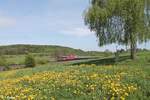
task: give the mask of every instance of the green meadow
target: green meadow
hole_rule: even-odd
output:
[[[33,68],[18,69],[7,71],[1,72],[0,75],[0,99],[5,100],[61,100],[117,100],[150,100],[150,89],[149,91],[150,85],[150,57],[147,55],[150,55],[150,52],[146,51],[137,53],[137,59],[133,61],[129,59],[127,52],[119,56],[119,60],[115,61],[114,55],[107,57],[102,57],[95,59],[82,60],[78,61],[60,62],[48,62],[44,64],[39,64]],[[10,61],[13,61],[14,59],[18,59],[21,57],[17,57]]]

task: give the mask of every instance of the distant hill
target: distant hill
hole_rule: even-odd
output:
[[[88,55],[89,56],[95,56],[107,54],[105,55],[109,54],[108,53],[93,51],[89,51],[87,52],[79,49],[75,49],[68,47],[59,46],[53,45],[33,45],[19,44],[19,45],[17,44],[15,45],[10,45],[4,46],[0,46],[0,54],[3,55],[16,55],[20,54],[33,53],[48,53],[53,55],[57,53],[57,54],[60,53],[64,55],[71,54],[79,55],[83,56],[87,55],[86,56]]]

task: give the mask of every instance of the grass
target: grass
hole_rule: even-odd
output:
[[[3,99],[12,98],[24,100],[28,99],[32,97],[37,100],[44,99],[50,100],[51,99],[53,100],[54,98],[60,100],[58,99],[67,100],[80,100],[87,99],[85,100],[97,99],[101,98],[102,99],[107,99],[114,98],[124,100],[124,99],[135,100],[139,99],[139,100],[143,99],[148,100],[150,91],[149,92],[150,85],[149,76],[150,74],[149,67],[141,67],[135,66],[137,67],[125,66],[113,66],[109,65],[105,66],[87,65],[82,64],[84,65],[76,66],[61,66],[59,65],[51,67],[41,67],[30,69],[26,69],[10,71],[3,73],[0,74],[1,79],[0,84],[1,85],[0,90],[1,88],[0,97]],[[22,91],[22,94],[20,94],[20,91]]]
[[[15,64],[24,64],[25,56],[26,55],[8,55],[4,56],[7,61],[8,65]],[[42,56],[38,54],[34,54],[34,57],[37,63],[41,61],[41,60],[44,61],[48,61],[52,60],[51,57],[50,57],[47,55],[42,55]]]
[[[100,59],[87,60],[83,62],[84,61],[78,62],[73,63],[73,65],[88,64],[104,65],[125,65],[130,66],[128,65],[132,66],[136,66],[134,65],[141,66],[150,66],[150,52],[138,52],[136,58],[136,60],[132,60],[130,59],[130,55],[126,53],[122,54],[119,55],[119,57],[118,61],[115,61],[115,56],[113,55],[108,57],[98,58]]]
[[[100,59],[88,60],[84,61],[60,63],[49,63],[45,65],[42,65],[38,67],[10,71],[0,72],[0,99],[7,100],[17,99],[20,100],[61,100],[99,100],[127,100],[150,100],[150,72],[149,61],[150,57],[148,56],[150,52],[141,52],[137,54],[137,59],[134,61],[129,60],[127,55],[121,55],[120,59],[116,64],[113,57],[109,57]]]

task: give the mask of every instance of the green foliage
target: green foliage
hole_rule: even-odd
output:
[[[72,53],[82,55],[80,54],[85,54],[85,52],[81,50],[77,49],[75,49],[67,47],[58,46],[48,45],[10,45],[8,46],[0,46],[0,54],[7,55],[16,55],[20,54],[33,53],[40,53],[44,54],[45,53],[50,53],[48,54],[52,55],[56,52],[54,51],[60,50],[64,53],[67,54]]]
[[[0,56],[0,66],[6,66],[7,64],[7,62],[4,56]]]
[[[150,11],[149,6],[150,8],[150,2],[149,4],[148,0],[92,0],[89,9],[86,11],[85,16],[85,23],[91,30],[95,32],[97,37],[98,37],[99,43],[100,47],[101,46],[114,43],[122,44],[131,46],[131,55],[135,53],[135,51],[137,43],[141,43],[146,41],[150,39],[150,34],[148,22],[150,15]],[[147,14],[146,12],[147,10]]]
[[[46,59],[39,59],[35,62],[37,62],[37,64],[44,65],[42,64],[47,64],[49,61]]]
[[[17,59],[12,62],[15,62],[16,64],[16,61],[22,62],[22,58],[21,60],[20,57],[23,58],[21,57],[25,55],[24,54],[28,53],[32,53],[33,54],[37,57],[38,55],[38,57],[41,56],[48,56],[46,57],[51,56],[53,58],[54,58],[58,55],[67,55],[72,54],[80,56],[100,56],[105,54],[105,52],[101,52],[89,51],[84,51],[79,49],[75,49],[67,47],[58,46],[46,45],[11,45],[7,46],[0,46],[0,54],[5,55],[11,56],[7,58],[11,60],[14,60],[12,59],[16,56]],[[111,52],[108,53],[111,55]]]
[[[22,55],[28,53],[33,53],[38,54],[42,56],[48,56],[46,55],[54,57],[56,56],[56,53],[63,54],[61,55],[66,55],[73,54],[81,56],[88,56],[86,55],[90,56],[91,55],[92,57],[93,53],[91,52],[86,52],[82,50],[78,49],[75,49],[67,47],[60,46],[46,45],[11,45],[7,46],[0,46],[0,54],[7,55]],[[103,54],[103,52],[95,52],[95,53],[97,56]]]
[[[0,67],[3,67],[0,69],[7,70],[9,69],[7,58],[6,60],[5,56],[0,56]]]
[[[32,55],[28,54],[27,54],[25,58],[25,66],[28,67],[35,67],[35,60]]]
[[[137,90],[132,93],[129,93],[125,100],[149,100],[150,86],[149,75],[150,77],[150,66],[149,68],[150,62],[149,63],[150,55],[149,57],[150,53],[149,51],[141,51],[137,53],[138,58],[140,58],[133,61],[132,61],[127,58],[126,59],[126,54],[120,55],[125,57],[124,60],[119,59],[118,65],[114,65],[114,63],[110,63],[108,62],[109,58],[101,58],[101,60],[93,61],[95,60],[88,61],[88,63],[84,61],[80,66],[76,65],[72,66],[58,64],[55,63],[54,65],[50,63],[49,65],[39,66],[31,69],[31,68],[9,71],[0,73],[0,80],[5,80],[1,81],[5,87],[5,84],[2,82],[7,82],[7,84],[10,84],[11,82],[15,82],[12,87],[15,89],[13,90],[12,90],[8,87],[6,87],[10,89],[4,89],[9,92],[9,93],[13,93],[13,94],[18,96],[18,92],[21,93],[21,91],[14,92],[17,88],[21,86],[22,87],[21,89],[33,88],[34,92],[28,91],[23,93],[28,93],[31,95],[32,93],[36,94],[36,90],[41,92],[38,92],[43,94],[40,96],[52,96],[56,97],[56,99],[64,98],[65,99],[74,99],[83,100],[83,98],[91,100],[93,96],[97,98],[93,99],[98,99],[105,96],[109,97],[108,90],[105,90],[100,86],[108,83],[101,83],[104,77],[109,76],[105,79],[111,80],[117,81],[122,84],[126,84],[131,85],[135,84],[136,87],[137,85]],[[97,85],[92,92],[87,87],[92,85],[93,84],[97,84]],[[69,84],[61,85],[67,82],[77,82],[75,81],[79,81],[82,83],[76,84]],[[114,80],[114,77],[119,74],[120,73],[122,77],[119,81],[118,78]],[[61,76],[60,78],[61,72],[62,73],[66,73],[66,77]],[[81,94],[73,94],[76,93],[76,90],[81,92]],[[96,74],[101,76],[97,77],[94,77]],[[34,75],[35,77],[36,80],[32,80]],[[1,92],[2,94],[6,94],[6,92]],[[19,80],[21,79],[21,81],[14,81],[16,80],[20,79]],[[50,78],[54,76],[54,80]],[[105,62],[102,66],[102,61]],[[113,75],[116,75],[113,77],[109,77]],[[50,83],[53,81],[55,83]],[[60,73],[60,74],[57,75],[57,73]],[[94,65],[96,64],[97,66]],[[48,74],[51,73],[50,75]],[[57,78],[60,77],[59,79]],[[1,88],[3,87],[2,85]],[[68,90],[65,89],[67,88]]]
[[[18,96],[19,92],[24,94],[28,97],[29,95],[33,94],[36,96],[39,96],[34,94],[41,93],[40,94],[40,97],[47,97],[48,100],[50,100],[50,96],[54,97],[57,99],[62,99],[67,100],[65,99],[74,100],[83,100],[83,99],[87,100],[98,99],[102,99],[105,97],[109,100],[113,95],[115,99],[121,100],[123,100],[118,98],[122,92],[127,92],[127,95],[122,99],[125,100],[149,100],[149,95],[150,89],[149,91],[150,85],[149,78],[150,68],[145,66],[122,66],[124,65],[114,66],[110,65],[106,66],[99,66],[83,64],[79,66],[65,66],[59,65],[43,67],[36,67],[32,69],[30,69],[16,70],[3,73],[0,73],[0,79],[5,81],[0,81],[1,85],[2,84],[1,88],[5,87],[6,92],[1,92],[1,95],[6,95],[6,93],[14,93],[9,95],[9,96],[14,97]],[[132,92],[128,92],[127,87],[132,91],[133,87],[137,88]],[[23,89],[30,90],[26,92],[22,91]],[[8,88],[5,84],[6,81],[8,85]],[[18,87],[19,89],[21,88],[22,90],[18,91]],[[4,89],[0,89],[3,91]],[[19,95],[21,98],[22,96]]]

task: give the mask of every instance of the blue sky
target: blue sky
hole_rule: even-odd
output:
[[[98,43],[96,38],[93,32],[90,32],[88,28],[84,25],[83,14],[84,10],[88,7],[89,3],[89,0],[0,0],[0,45],[17,44],[40,44],[55,45],[59,45],[71,47],[79,49],[88,50],[96,50],[100,51],[102,50],[109,49],[114,51],[116,47],[116,44],[102,47],[98,47]],[[149,43],[145,43],[147,44],[139,45],[139,47],[145,48],[145,47],[150,49]]]

